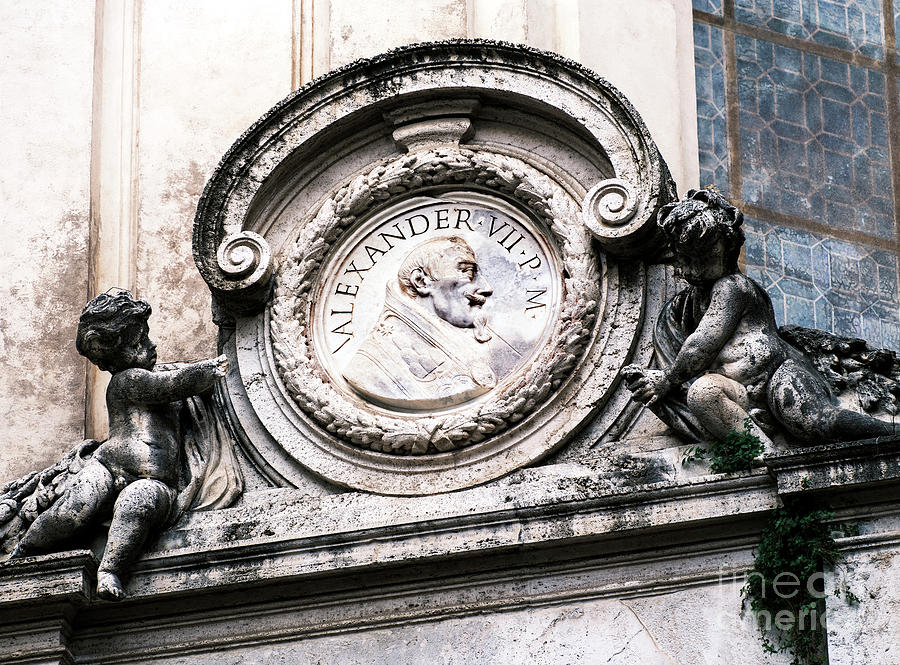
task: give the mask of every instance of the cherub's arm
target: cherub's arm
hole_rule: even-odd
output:
[[[666,371],[667,378],[673,386],[684,382],[696,376],[711,366],[727,342],[732,338],[743,315],[746,304],[746,295],[732,275],[717,281],[713,287],[709,305],[695,331],[687,337],[671,366]]]
[[[111,382],[111,388],[117,398],[134,403],[157,404],[176,401],[199,394],[212,387],[216,380],[225,376],[228,365],[224,355],[214,359],[204,360],[171,370],[153,371],[136,368],[127,369],[115,375]]]
[[[746,303],[746,295],[734,276],[726,276],[716,282],[712,289],[709,306],[694,332],[687,337],[671,366],[663,370],[646,370],[641,377],[635,376],[629,380],[629,386],[639,400],[650,406],[668,393],[676,386],[698,375],[712,365],[727,342],[732,338],[743,315]]]

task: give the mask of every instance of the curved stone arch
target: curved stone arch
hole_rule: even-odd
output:
[[[339,124],[363,121],[360,114],[377,105],[434,92],[444,96],[454,90],[489,96],[508,89],[522,98],[531,97],[535,109],[548,106],[546,99],[558,100],[554,106],[572,125],[585,129],[614,168],[609,178],[630,184],[635,194],[628,222],[607,224],[588,211],[587,224],[606,250],[625,255],[652,243],[653,218],[658,207],[674,197],[674,187],[667,168],[639,115],[624,95],[598,75],[579,64],[552,53],[498,42],[458,40],[407,46],[370,59],[354,62],[314,81],[283,100],[251,126],[226,153],[203,192],[195,217],[193,251],[198,268],[214,294],[239,311],[256,308],[265,300],[271,270],[265,265],[234,271],[229,260],[222,264],[216,254],[223,242],[248,241],[242,236],[249,212],[262,187],[290,155],[310,142],[321,140]],[[264,260],[267,251],[261,245],[255,254]]]
[[[618,370],[631,359],[642,328],[646,289],[644,262],[656,251],[655,216],[659,207],[674,197],[674,185],[656,147],[636,112],[621,94],[596,74],[559,56],[504,43],[455,41],[410,46],[344,67],[308,85],[279,103],[253,126],[228,151],[207,186],[199,204],[194,229],[194,256],[225,320],[234,319],[236,331],[225,346],[235,369],[228,378],[228,389],[249,457],[275,485],[301,485],[311,475],[347,487],[389,494],[431,494],[476,485],[532,463],[561,446],[598,414],[616,389]],[[460,185],[526,205],[546,206],[548,191],[558,191],[556,213],[536,216],[548,231],[557,221],[588,244],[592,233],[606,255],[601,262],[593,249],[583,253],[590,264],[576,273],[596,275],[597,295],[585,319],[589,324],[561,380],[521,415],[486,437],[435,453],[430,445],[404,457],[365,447],[367,439],[326,427],[332,423],[297,396],[307,383],[283,381],[290,364],[305,359],[275,348],[284,341],[285,325],[305,326],[305,316],[273,319],[273,306],[290,312],[292,293],[281,288],[271,308],[273,280],[298,252],[298,239],[324,255],[335,238],[310,236],[316,217],[380,168],[436,148],[451,154],[480,154],[512,165],[512,175],[500,186],[479,185],[460,173]],[[361,217],[348,213],[347,229],[379,206],[363,205]],[[407,194],[428,194],[437,184],[407,186]],[[303,345],[302,330],[286,336]],[[543,177],[553,182],[528,192]]]

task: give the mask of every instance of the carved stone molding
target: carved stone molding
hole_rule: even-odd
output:
[[[499,43],[463,41],[412,46],[348,66],[306,86],[268,112],[229,150],[204,192],[195,221],[194,256],[219,305],[234,318],[236,332],[224,348],[236,370],[227,387],[248,455],[273,484],[301,486],[315,478],[359,489],[390,494],[428,494],[477,485],[529,464],[564,444],[604,404],[617,385],[618,369],[629,360],[642,322],[646,289],[643,264],[621,258],[651,247],[656,210],[673,196],[672,180],[641,120],[621,94],[594,74],[555,55]]]
[[[431,101],[403,108],[385,113],[385,120],[394,125],[393,137],[398,146],[410,152],[420,149],[439,146],[458,146],[460,142],[471,137],[473,130],[472,118],[476,115],[480,105],[477,99],[460,99],[445,101]]]
[[[885,485],[900,483],[900,436],[892,436],[876,439],[829,444],[765,455],[764,462],[777,481],[778,493],[784,495],[793,495],[806,492],[827,491],[831,492],[869,487],[876,484]]]

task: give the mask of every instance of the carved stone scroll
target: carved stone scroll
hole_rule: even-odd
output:
[[[265,282],[271,275],[272,267],[270,250],[264,238],[258,234],[248,231],[244,231],[225,238],[217,250],[218,265],[222,272],[229,277],[236,280],[243,280],[249,285]]]
[[[585,196],[583,204],[583,215],[584,223],[605,249],[620,256],[647,255],[662,244],[662,238],[658,231],[655,216],[636,216],[639,203],[635,187],[624,179],[612,178],[596,184]]]

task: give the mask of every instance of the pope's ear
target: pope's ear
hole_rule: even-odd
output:
[[[430,280],[422,268],[415,268],[410,274],[409,278],[412,285],[420,297],[430,295]]]

